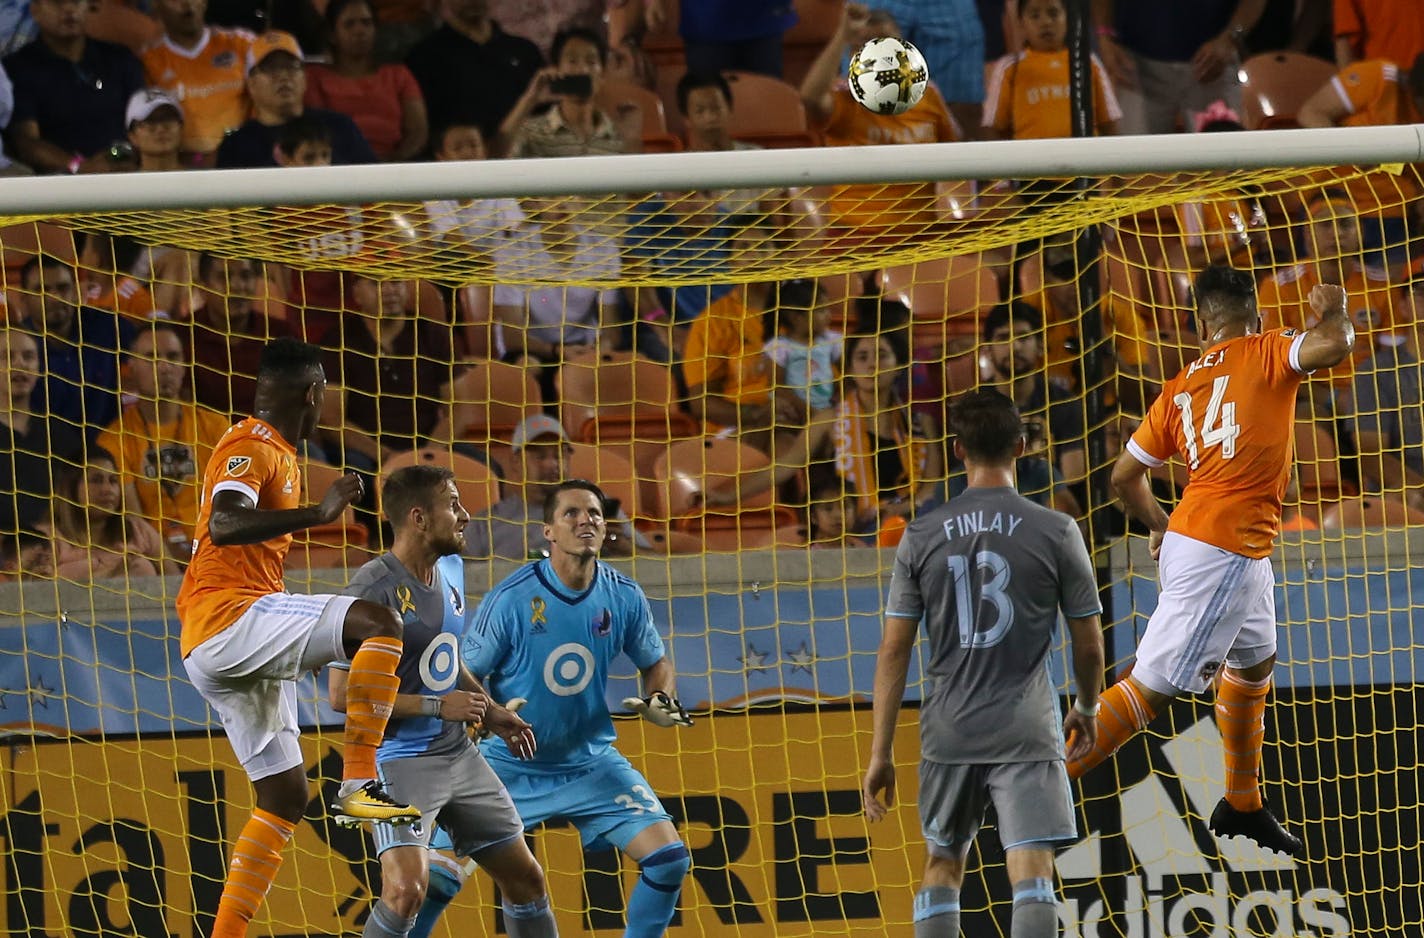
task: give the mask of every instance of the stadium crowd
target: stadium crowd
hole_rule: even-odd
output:
[[[427,202],[419,233],[494,275],[494,288],[458,280],[379,278],[381,239],[361,236],[360,208],[291,210],[299,242],[290,265],[147,244],[96,231],[5,240],[5,382],[0,383],[0,559],[6,572],[76,579],[179,571],[187,560],[204,463],[226,427],[249,407],[257,358],[268,339],[293,334],[328,350],[325,431],[304,453],[312,474],[349,469],[375,478],[403,457],[459,462],[476,556],[527,557],[541,542],[535,504],[569,473],[596,476],[618,499],[624,521],[612,549],[668,552],[793,543],[814,546],[891,544],[904,519],[963,490],[963,471],[943,444],[944,404],[958,392],[987,385],[1010,392],[1026,416],[1031,449],[1018,466],[1022,489],[1076,517],[1087,499],[1085,390],[1077,339],[1079,263],[1070,238],[974,258],[976,292],[959,317],[945,305],[950,265],[922,291],[885,270],[844,277],[732,285],[738,265],[761,252],[796,200],[758,192],[659,193],[627,206],[622,249],[592,231],[577,198]],[[30,0],[26,14],[0,2],[2,173],[77,174],[531,157],[1068,136],[1066,0],[757,3],[744,0],[337,0],[270,3],[209,0]],[[1354,359],[1306,383],[1298,408],[1297,527],[1424,520],[1424,413],[1420,362],[1424,284],[1420,176],[1412,167],[1302,180],[1294,200],[1243,193],[1124,219],[1105,234],[1112,440],[1124,439],[1151,390],[1198,346],[1185,285],[1202,264],[1226,261],[1256,271],[1265,327],[1308,327],[1310,287],[1343,283],[1361,337]],[[1098,133],[1162,133],[1418,122],[1424,107],[1424,17],[1399,0],[1140,0],[1095,2],[1093,92]],[[806,210],[832,239],[925,229],[947,213],[972,212],[976,192],[928,184],[829,189]],[[845,55],[868,37],[900,33],[924,50],[933,83],[921,104],[897,117],[857,107],[843,81]],[[334,552],[293,552],[313,563],[381,542],[374,496],[333,534]],[[666,265],[704,265],[707,286],[614,288],[621,275]],[[597,420],[599,392],[635,398],[676,402],[623,421]],[[529,273],[562,269],[610,286],[528,285]],[[1026,211],[1055,194],[1020,188]],[[1155,482],[1169,498],[1175,478],[1164,468]]]

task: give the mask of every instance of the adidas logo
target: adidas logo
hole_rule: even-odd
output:
[[[1058,906],[1063,938],[1177,938],[1184,935],[1203,935],[1215,938],[1262,933],[1262,922],[1275,922],[1265,934],[1276,936],[1310,935],[1319,938],[1344,938],[1352,934],[1345,896],[1331,888],[1310,888],[1299,894],[1295,884],[1296,861],[1240,837],[1216,837],[1205,823],[1218,799],[1224,747],[1210,715],[1161,745],[1160,753],[1173,768],[1192,813],[1184,818],[1158,774],[1151,773],[1119,794],[1123,835],[1137,865],[1137,873],[1127,878],[1123,903],[1125,931],[1103,921],[1109,917],[1102,898],[1091,898],[1091,891],[1074,888],[1074,882],[1096,882],[1103,874],[1104,839],[1096,831],[1057,857],[1056,864],[1069,896]],[[1203,854],[1200,844],[1215,842],[1220,860]],[[1250,885],[1260,887],[1242,891],[1242,873]]]

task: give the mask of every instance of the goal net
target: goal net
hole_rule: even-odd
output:
[[[902,522],[954,498],[965,482],[944,432],[945,404],[970,387],[999,386],[1021,402],[1029,448],[1018,469],[1023,493],[1079,518],[1100,570],[1111,665],[1122,674],[1156,600],[1155,566],[1106,494],[1105,473],[1162,383],[1199,353],[1189,285],[1203,265],[1225,262],[1255,272],[1266,326],[1310,326],[1309,286],[1344,282],[1360,339],[1352,362],[1308,381],[1297,404],[1295,471],[1277,563],[1280,663],[1267,723],[1263,775],[1268,800],[1306,844],[1298,860],[1211,835],[1205,821],[1222,790],[1221,745],[1208,699],[1183,699],[1077,787],[1080,840],[1057,857],[1064,936],[1412,935],[1421,927],[1418,809],[1424,466],[1419,359],[1424,293],[1417,127],[613,158],[23,181],[0,185],[6,387],[1,418],[0,833],[5,845],[3,928],[20,935],[206,935],[251,791],[212,714],[183,675],[173,606],[203,467],[217,435],[251,408],[257,355],[268,338],[292,334],[323,346],[329,385],[320,430],[301,452],[304,493],[314,501],[341,471],[361,472],[373,493],[392,469],[422,461],[452,466],[468,510],[468,603],[544,546],[528,510],[550,478],[591,477],[617,502],[611,555],[646,588],[697,725],[675,733],[620,719],[619,748],[645,773],[693,852],[673,936],[911,935],[911,902],[925,858],[916,806],[920,661],[916,658],[896,739],[900,799],[887,822],[867,826],[859,807],[881,607]],[[368,835],[335,827],[326,813],[340,775],[340,721],[314,676],[299,685],[312,800],[254,934],[358,934],[380,882]],[[636,870],[558,826],[534,837],[563,934],[617,934]],[[288,561],[291,589],[335,591],[388,541],[377,496],[298,538]],[[993,815],[969,858],[963,902],[966,933],[1008,935],[1009,891]],[[503,934],[493,884],[475,872],[436,935]],[[1174,464],[1152,474],[1163,502],[1175,500],[1185,472]],[[611,708],[636,685],[627,669],[609,687]],[[1050,662],[1066,698],[1067,650]]]

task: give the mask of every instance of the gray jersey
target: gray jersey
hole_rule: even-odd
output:
[[[458,644],[467,620],[462,560],[457,556],[441,558],[435,568],[431,586],[414,578],[395,555],[388,552],[359,568],[344,593],[395,609],[403,623],[403,650],[397,669],[398,693],[428,696],[441,695],[459,686]],[[424,715],[390,720],[377,756],[379,761],[409,756],[441,754],[460,750],[469,741],[462,724]]]
[[[909,524],[897,551],[885,615],[924,621],[929,644],[925,692],[920,713],[922,757],[945,765],[1045,761],[1064,758],[1061,717],[1046,661],[1060,612],[1072,619],[1101,613],[1092,563],[1078,529],[1070,517],[1038,505],[1007,488],[970,488],[947,504]]]

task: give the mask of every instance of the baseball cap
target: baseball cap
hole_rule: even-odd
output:
[[[562,425],[554,417],[544,414],[538,414],[526,418],[516,427],[513,433],[511,447],[516,452],[540,437],[552,435],[567,443],[569,439]]]
[[[176,111],[180,122],[183,118],[183,109],[175,98],[163,89],[152,87],[148,87],[135,92],[129,99],[126,107],[125,118],[126,126],[130,127],[134,124],[148,119],[161,108],[168,107]]]
[[[271,30],[257,36],[249,49],[247,57],[247,73],[249,74],[269,56],[276,53],[283,52],[295,57],[299,62],[303,59],[303,54],[298,42],[292,34],[277,30]]]

